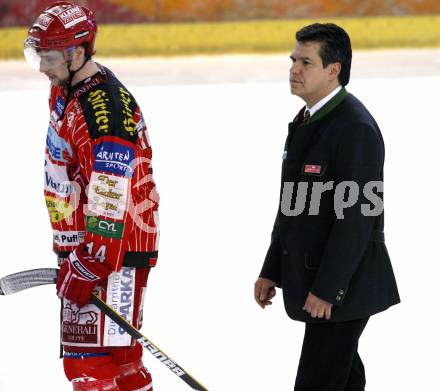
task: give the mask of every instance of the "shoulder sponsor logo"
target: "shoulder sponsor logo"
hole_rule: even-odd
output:
[[[131,136],[135,136],[137,133],[136,124],[133,118],[134,116],[134,112],[135,108],[134,101],[129,92],[120,86],[118,89],[121,100],[123,104],[123,108],[122,112],[123,116],[123,125],[126,132]]]
[[[50,156],[53,160],[62,162],[66,162],[66,155],[70,157],[73,155],[71,147],[67,141],[60,137],[50,124],[48,130],[46,141],[47,148]]]
[[[93,153],[95,158],[94,169],[100,171],[112,173],[128,177],[132,177],[133,173],[134,153],[134,149],[114,142],[103,142],[93,147]]]
[[[74,182],[69,181],[67,176],[66,167],[57,165],[52,163],[49,159],[45,159],[45,174],[44,187],[46,191],[53,193],[61,197],[65,197],[75,192]]]
[[[122,220],[125,212],[127,200],[128,188],[128,179],[126,178],[112,175],[107,175],[93,172],[90,180],[88,192],[88,206],[91,211],[99,215],[118,220]]]
[[[100,75],[98,75],[89,81],[84,83],[81,87],[76,88],[74,91],[74,97],[78,97],[88,91],[102,82],[102,79]],[[73,101],[75,105],[78,105],[77,101]],[[77,112],[80,113],[80,109],[77,107]]]
[[[112,238],[118,238],[118,239],[122,238],[123,231],[124,227],[124,223],[109,221],[93,216],[87,216],[87,223],[86,227],[87,231],[100,235]]]
[[[111,101],[107,96],[109,94],[101,89],[97,89],[90,92],[86,100],[92,105],[95,117],[95,121],[98,126],[97,129],[99,133],[103,134],[107,134],[109,131],[109,124],[110,120],[108,115],[112,113],[107,110],[107,102]]]
[[[62,231],[54,230],[53,233],[53,239],[56,244],[61,247],[72,246],[77,246],[82,243],[84,239],[85,233],[84,231]]]
[[[74,211],[74,208],[68,203],[55,197],[51,196],[46,196],[45,198],[46,204],[50,217],[51,222],[57,223],[70,217]]]

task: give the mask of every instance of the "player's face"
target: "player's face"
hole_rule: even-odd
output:
[[[292,63],[290,70],[290,83],[291,93],[300,97],[311,107],[329,93],[329,86],[333,78],[329,77],[330,75],[331,63],[325,69],[319,54],[321,44],[318,42],[297,42],[296,46],[290,56]]]
[[[69,79],[69,73],[66,60],[65,60],[63,52],[55,50],[49,51],[39,51],[38,54],[40,58],[39,71],[44,74],[48,77],[52,84],[59,86],[66,84]]]

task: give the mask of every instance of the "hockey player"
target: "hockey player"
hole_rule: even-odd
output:
[[[93,292],[97,294],[136,327],[141,328],[143,299],[150,268],[156,265],[158,237],[158,197],[152,177],[151,157],[152,153],[143,117],[134,98],[109,69],[93,61],[97,26],[91,10],[68,2],[57,2],[44,10],[29,30],[24,49],[25,57],[29,63],[49,78],[51,85],[49,101],[50,115],[45,153],[44,192],[53,232],[53,244],[60,267],[56,293],[62,299],[61,342],[64,348],[64,371],[74,390],[113,391],[152,390],[151,376],[142,363],[142,347],[97,308],[88,303]]]

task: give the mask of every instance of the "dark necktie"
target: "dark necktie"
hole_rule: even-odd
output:
[[[307,108],[304,112],[303,117],[303,121],[302,121],[303,123],[307,121],[310,117],[310,112]]]

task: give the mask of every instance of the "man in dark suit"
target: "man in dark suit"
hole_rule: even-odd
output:
[[[291,55],[290,84],[292,93],[303,99],[306,104],[290,124],[283,157],[280,203],[272,234],[271,242],[259,277],[255,283],[254,298],[262,308],[270,304],[276,293],[275,287],[282,288],[286,312],[292,319],[305,322],[305,333],[294,391],[364,391],[366,382],[363,364],[357,350],[359,339],[370,316],[400,302],[396,282],[384,240],[383,185],[384,143],[377,123],[360,101],[346,91],[345,87],[349,81],[352,54],[349,36],[342,28],[333,24],[316,24],[303,27],[296,35],[297,44]]]

